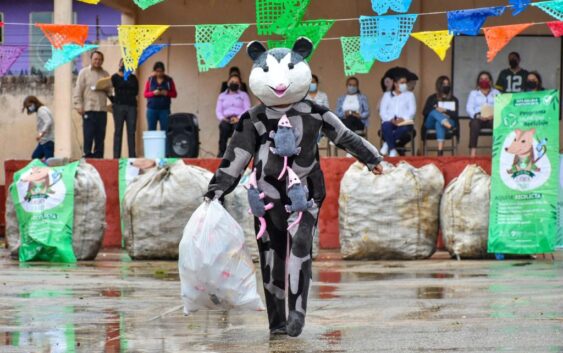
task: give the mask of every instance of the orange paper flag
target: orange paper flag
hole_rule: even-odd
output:
[[[83,46],[88,36],[88,25],[69,25],[47,24],[36,23],[35,26],[41,29],[54,48],[61,49],[66,44],[75,44]]]
[[[488,46],[489,49],[487,53],[487,61],[491,62],[500,51],[516,36],[527,28],[534,24],[530,23],[527,23],[525,24],[521,24],[501,26],[489,27],[483,29]]]

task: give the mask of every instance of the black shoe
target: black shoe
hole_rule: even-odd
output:
[[[287,334],[291,337],[295,337],[299,336],[302,332],[305,322],[305,315],[296,311],[290,311],[290,312],[288,316],[287,327]]]
[[[270,335],[286,335],[287,333],[287,331],[286,324],[284,323],[279,326],[275,328],[270,329]]]

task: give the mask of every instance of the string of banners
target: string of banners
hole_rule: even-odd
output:
[[[528,0],[511,0],[504,6],[415,14],[407,13],[413,0],[372,0],[372,7],[377,16],[363,16],[359,18],[302,20],[312,0],[256,0],[256,24],[150,25],[118,25],[118,38],[127,76],[153,55],[168,46],[181,45],[193,45],[196,49],[198,70],[202,72],[225,67],[237,55],[244,43],[241,38],[250,25],[256,26],[258,34],[264,36],[281,36],[281,39],[267,39],[269,47],[290,47],[298,37],[305,36],[312,40],[315,50],[322,40],[340,40],[342,50],[345,75],[364,74],[369,72],[375,61],[388,62],[398,59],[408,40],[412,37],[422,42],[444,61],[454,36],[461,35],[475,36],[483,32],[488,46],[487,59],[490,63],[495,57],[513,38],[532,25],[546,24],[554,36],[560,38],[563,34],[563,0],[532,2]],[[45,69],[51,71],[71,61],[85,52],[98,48],[96,44],[87,44],[89,26],[80,24],[47,24],[37,23],[52,47],[52,57],[45,63]],[[557,21],[515,24],[502,26],[482,27],[488,18],[502,16],[507,9],[511,9],[514,17],[529,7],[533,6],[552,16]],[[154,44],[169,27],[195,27],[195,43]],[[448,28],[443,30],[419,32],[411,32],[419,16],[445,14],[447,18]],[[325,37],[336,21],[358,21],[360,26],[360,36],[352,37],[330,38]],[[25,50],[27,46],[15,46],[5,45],[0,47],[0,76],[4,75]],[[140,7],[144,9],[164,0],[132,0]],[[0,26],[11,25],[32,25],[20,23],[0,22]],[[98,0],[79,0],[96,5]],[[390,10],[396,14],[387,14]]]

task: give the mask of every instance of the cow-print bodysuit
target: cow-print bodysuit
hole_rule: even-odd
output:
[[[320,168],[317,142],[320,131],[339,147],[344,149],[366,165],[371,171],[382,159],[376,148],[356,134],[346,128],[338,117],[326,108],[305,100],[292,105],[288,108],[282,109],[267,107],[261,104],[252,108],[241,117],[220,166],[211,181],[206,196],[210,198],[222,198],[237,186],[242,174],[253,158],[259,189],[266,194],[265,203],[273,202],[275,207],[266,213],[267,231],[258,242],[260,258],[270,329],[285,327],[287,318],[285,304],[287,287],[288,297],[289,318],[293,315],[304,320],[311,274],[311,255],[314,231],[317,224],[319,209],[325,196],[325,190],[323,174]],[[288,226],[298,215],[286,213],[284,206],[291,203],[286,192],[286,179],[277,180],[284,164],[284,158],[271,153],[270,147],[275,147],[273,139],[268,136],[271,130],[277,131],[278,121],[285,113],[298,136],[297,145],[301,147],[301,154],[289,158],[288,164],[299,177],[303,185],[307,186],[310,198],[314,199],[316,206],[303,213],[302,219],[298,226],[287,231]],[[256,232],[260,226],[256,221]]]

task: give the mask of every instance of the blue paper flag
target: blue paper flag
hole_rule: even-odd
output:
[[[498,16],[502,15],[505,9],[504,5],[499,7],[494,7],[465,10],[451,11],[447,13],[448,25],[448,29],[452,34],[457,35],[463,34],[468,35],[478,35],[488,16]]]
[[[387,62],[395,60],[400,56],[402,49],[408,40],[417,18],[416,14],[410,15],[378,16],[360,16],[360,23],[361,28],[360,35],[360,52],[364,60],[369,61],[377,60],[383,62]]]
[[[222,68],[228,65],[232,59],[233,59],[243,46],[243,42],[236,42],[230,51],[223,59],[219,64],[217,67]]]
[[[152,44],[147,47],[142,53],[140,58],[139,59],[137,67],[141,66],[144,62],[145,62],[152,56],[157,53],[164,48],[170,46],[167,44]],[[126,81],[131,74],[132,74],[132,70],[126,70],[124,73],[124,78]]]
[[[391,9],[396,12],[403,13],[407,12],[413,0],[371,0],[372,4],[373,11],[380,15],[387,13],[389,9]]]
[[[46,62],[44,66],[46,70],[51,71],[55,70],[58,67],[71,61],[83,53],[94,49],[98,48],[98,45],[87,44],[82,46],[75,44],[66,44],[60,49],[52,48],[52,57]]]
[[[512,7],[512,15],[515,16],[519,14],[525,10],[529,5],[531,2],[531,0],[509,0],[509,3]]]

